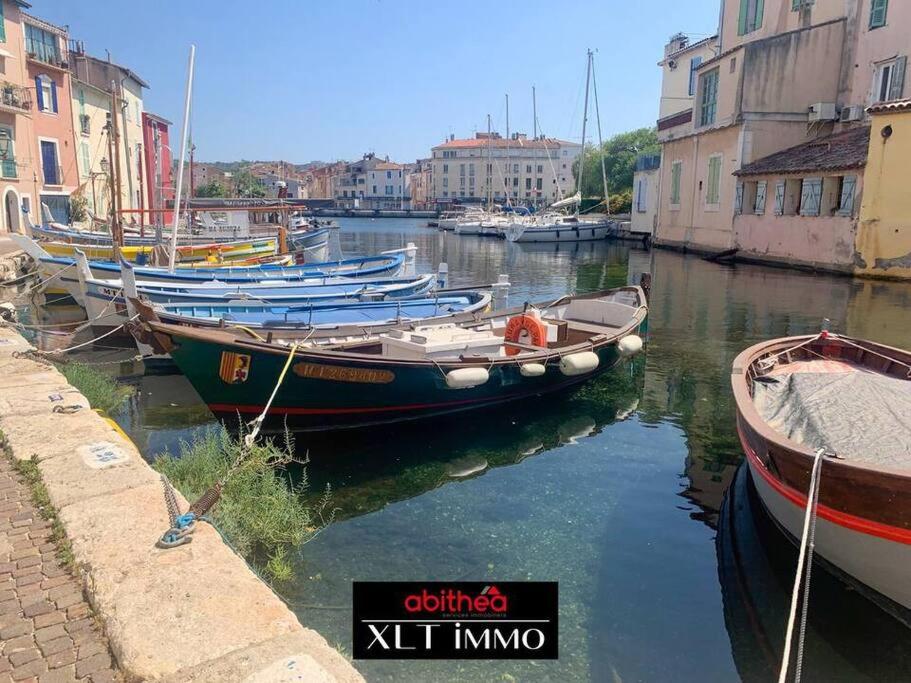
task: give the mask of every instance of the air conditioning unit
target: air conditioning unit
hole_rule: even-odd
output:
[[[850,105],[842,108],[840,116],[840,122],[850,122],[863,120],[864,114],[864,107],[861,105]]]
[[[809,122],[824,121],[833,121],[839,119],[836,103],[824,102],[812,104],[809,111]]]

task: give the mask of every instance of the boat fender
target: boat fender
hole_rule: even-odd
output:
[[[520,366],[520,372],[523,377],[536,377],[544,375],[546,370],[545,365],[538,363],[526,363]]]
[[[527,344],[540,347],[547,347],[547,329],[544,323],[538,318],[529,314],[521,314],[508,319],[505,330],[504,337],[506,341]],[[511,356],[520,353],[521,348],[506,345],[506,355]]]
[[[445,379],[448,387],[454,389],[461,389],[470,388],[485,384],[489,379],[489,373],[487,369],[482,367],[473,367],[469,368],[461,368],[449,371],[446,375]]]
[[[562,357],[560,361],[560,369],[563,374],[567,376],[575,376],[585,374],[594,371],[598,366],[600,361],[597,354],[590,351],[585,351],[567,355]]]
[[[638,335],[632,334],[633,335],[628,335],[619,340],[617,348],[620,356],[624,358],[630,357],[640,352],[643,346],[643,341]]]

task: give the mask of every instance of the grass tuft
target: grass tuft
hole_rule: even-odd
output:
[[[112,414],[124,404],[134,392],[134,387],[121,384],[108,375],[90,366],[76,362],[67,362],[69,363],[58,364],[58,368],[66,378],[68,382],[82,393],[93,408],[101,410],[108,414]]]
[[[323,514],[329,503],[328,488],[313,508],[304,503],[303,494],[307,486],[305,475],[298,484],[292,484],[285,467],[295,461],[289,436],[283,448],[270,439],[255,444],[247,451],[241,438],[234,438],[222,427],[199,431],[190,442],[181,442],[179,455],[160,454],[152,465],[167,478],[191,503],[232,470],[224,487],[220,499],[208,515],[233,548],[273,581],[287,581],[293,578],[293,570],[288,555],[289,548],[296,548],[310,540],[326,525],[332,521],[333,512],[326,520]],[[258,558],[268,558],[263,566],[259,567]]]

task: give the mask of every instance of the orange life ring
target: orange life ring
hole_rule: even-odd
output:
[[[547,330],[545,324],[533,315],[522,314],[511,318],[507,322],[504,336],[506,341],[534,345],[532,346],[546,347],[547,337]],[[520,353],[521,349],[513,346],[506,346],[506,355],[511,356]]]

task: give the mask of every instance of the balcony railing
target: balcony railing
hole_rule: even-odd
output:
[[[82,135],[90,135],[90,118],[87,114],[83,114],[79,116],[80,127],[80,131]]]
[[[28,89],[8,82],[2,81],[0,84],[0,109],[17,112],[26,112],[30,110],[32,106],[31,95]]]
[[[64,183],[63,167],[59,166],[49,168],[45,167],[43,172],[44,184],[47,185],[57,186],[65,184]]]
[[[42,44],[35,44],[30,46],[26,45],[27,57],[28,59],[36,61],[61,69],[67,69],[68,65],[65,59],[63,58],[58,50]]]

